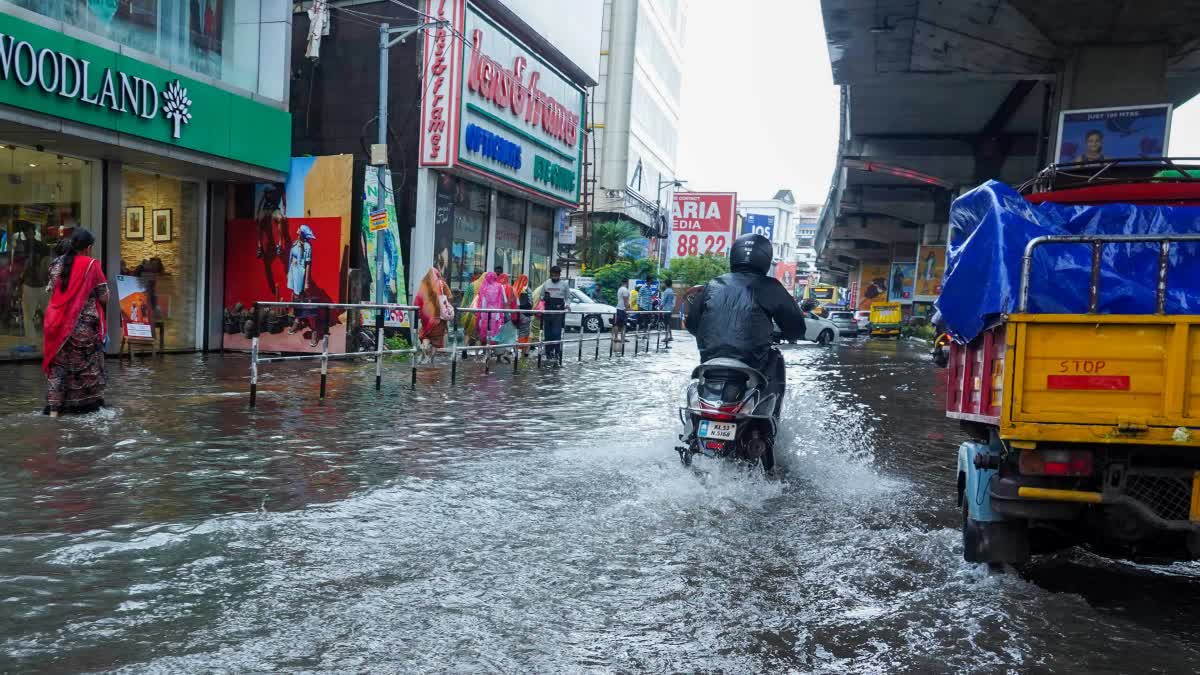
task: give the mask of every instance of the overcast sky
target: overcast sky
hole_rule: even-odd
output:
[[[833,84],[819,1],[815,0],[743,0],[734,4],[704,0],[692,0],[689,4],[684,62],[683,105],[681,117],[679,178],[687,179],[690,190],[737,191],[740,199],[768,199],[781,188],[792,189],[799,203],[823,203],[827,195],[835,159],[838,115],[838,90]],[[1174,112],[1169,155],[1200,157],[1200,101],[1195,99]]]
[[[736,3],[694,0],[689,3],[686,32],[679,160],[679,175],[692,190],[737,191],[740,199],[770,199],[778,189],[792,189],[799,203],[824,203],[831,181],[837,143],[838,91],[833,82],[818,0],[742,0]]]

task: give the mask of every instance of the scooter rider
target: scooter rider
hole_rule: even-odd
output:
[[[776,413],[780,412],[785,385],[785,367],[781,353],[772,346],[774,323],[779,326],[786,340],[799,340],[805,335],[805,324],[802,312],[791,295],[778,280],[768,275],[773,256],[773,247],[767,238],[758,234],[745,234],[734,240],[729,253],[731,272],[711,280],[701,292],[690,297],[686,321],[687,331],[696,336],[702,363],[717,358],[731,358],[739,360],[756,369],[768,378],[767,391],[778,395]]]

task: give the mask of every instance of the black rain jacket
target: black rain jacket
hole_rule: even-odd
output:
[[[775,278],[748,271],[733,271],[710,281],[702,292],[692,296],[686,317],[686,328],[697,340],[702,362],[717,358],[732,358],[740,360],[760,371],[766,367],[773,341],[773,322],[778,325],[785,339],[798,340],[805,336],[805,323],[801,310],[784,286]]]

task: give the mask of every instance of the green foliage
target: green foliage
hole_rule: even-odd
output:
[[[627,221],[608,221],[595,224],[591,227],[590,237],[584,252],[584,260],[589,269],[611,264],[618,260],[621,246],[625,241],[639,237],[641,233],[636,225]]]
[[[643,258],[636,260],[621,260],[589,271],[589,275],[595,279],[601,301],[611,305],[616,305],[616,293],[622,281],[629,279],[643,279],[656,270],[655,260],[648,258]]]
[[[670,265],[670,276],[675,284],[687,287],[704,284],[716,277],[729,272],[728,256],[713,254],[672,259]]]

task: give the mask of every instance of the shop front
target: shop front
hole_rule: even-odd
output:
[[[290,117],[283,102],[285,91],[262,77],[271,69],[257,62],[260,27],[256,20],[234,28],[235,18],[269,0],[211,2],[204,15],[192,16],[170,3],[5,3],[0,10],[0,171],[8,175],[0,184],[0,359],[39,357],[42,347],[42,319],[48,299],[48,269],[56,245],[79,227],[92,230],[114,301],[108,314],[111,352],[126,342],[151,342],[167,351],[220,348],[220,305],[208,302],[223,282],[223,228],[228,184],[284,180],[290,156]],[[234,63],[234,56],[252,51],[256,59]],[[160,30],[168,25],[183,29],[183,34]]]
[[[469,1],[427,2],[427,12],[450,22],[455,31],[441,27],[425,40],[425,86],[444,95],[426,97],[421,108],[420,157],[410,276],[413,288],[431,265],[439,265],[457,297],[484,272],[498,268],[513,277],[527,273],[534,288],[546,279],[553,263],[557,223],[566,221],[559,212],[576,208],[580,199],[585,90]],[[452,36],[467,35],[467,43]]]

